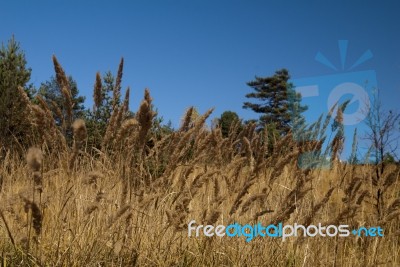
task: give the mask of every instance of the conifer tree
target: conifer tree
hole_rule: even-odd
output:
[[[0,151],[19,149],[26,145],[27,140],[26,136],[30,133],[30,123],[28,118],[29,113],[26,106],[29,104],[29,99],[33,93],[31,88],[28,84],[31,74],[31,69],[27,67],[27,63],[24,52],[20,48],[20,46],[13,36],[9,41],[7,45],[2,44],[0,50]]]
[[[301,95],[295,92],[294,87],[289,81],[290,77],[289,72],[285,69],[280,70],[276,71],[274,75],[270,77],[255,77],[255,80],[246,83],[255,91],[246,95],[247,98],[252,98],[258,100],[255,102],[245,102],[242,108],[251,109],[257,113],[261,113],[258,123],[260,128],[263,128],[267,126],[276,129],[280,135],[285,135],[294,127],[298,128],[300,124],[305,123],[301,113],[308,109],[300,104],[301,100]]]

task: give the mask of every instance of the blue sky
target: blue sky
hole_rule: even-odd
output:
[[[38,86],[54,74],[51,57],[54,53],[68,74],[74,77],[81,93],[87,97],[87,108],[92,106],[92,91],[96,72],[116,71],[122,55],[125,60],[123,87],[131,86],[131,110],[137,110],[145,87],[149,87],[160,115],[177,127],[185,109],[193,104],[202,113],[215,106],[214,118],[226,110],[236,111],[244,119],[257,118],[257,114],[242,108],[246,93],[250,92],[247,82],[258,76],[268,76],[280,68],[288,68],[293,79],[348,73],[348,67],[369,49],[374,57],[350,71],[374,70],[385,108],[397,108],[400,94],[400,3],[393,1],[171,1],[2,1],[0,21],[0,42],[5,42],[14,34],[26,54],[29,67],[33,69],[31,82]],[[345,68],[341,70],[338,40],[349,40]],[[317,52],[323,53],[339,70],[333,70],[314,60]],[[308,107],[312,111],[327,100],[317,98]]]

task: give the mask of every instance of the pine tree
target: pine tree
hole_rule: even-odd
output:
[[[56,77],[52,76],[49,80],[42,83],[38,91],[37,95],[42,97],[45,101],[52,112],[57,126],[64,132],[67,141],[70,145],[72,143],[73,137],[72,129],[69,123],[66,119],[68,118],[68,111],[65,104],[65,97],[62,93],[59,83],[57,81]],[[71,121],[80,118],[84,118],[85,113],[85,109],[84,105],[85,97],[79,95],[79,92],[76,81],[71,77],[73,76],[68,76],[68,85],[71,93],[72,109],[72,116]]]
[[[230,131],[232,126],[233,127],[236,124],[238,124],[238,131],[240,130],[241,126],[241,121],[239,118],[239,117],[236,112],[230,111],[226,111],[222,113],[220,118],[218,120],[219,124],[221,128],[221,132],[223,136],[224,137],[228,137]]]
[[[113,111],[113,99],[112,95],[115,87],[115,79],[111,71],[107,71],[102,78],[99,72],[96,75],[96,80],[95,80],[93,93],[94,103],[93,109],[86,110],[86,124],[88,131],[88,144],[93,147],[100,148],[103,137],[106,131],[107,125]]]
[[[21,148],[28,143],[28,138],[25,137],[30,133],[29,113],[27,109],[27,104],[29,101],[26,96],[30,97],[33,93],[31,87],[27,84],[30,79],[31,73],[31,69],[26,67],[27,63],[24,52],[20,50],[20,46],[13,36],[8,42],[7,47],[3,44],[1,45],[0,54],[0,150],[5,150],[10,149],[14,151],[17,148]],[[18,88],[24,88],[26,94],[22,95]]]
[[[64,98],[61,92],[60,87],[55,77],[53,75],[49,80],[42,83],[39,89],[37,94],[41,96],[47,103],[49,107],[53,110],[54,116],[56,120],[57,125],[61,126],[59,115],[55,110],[57,107],[62,110],[60,112],[65,113],[65,110],[63,110],[64,102]],[[71,75],[68,78],[69,87],[71,91],[71,95],[73,106],[73,116],[72,120],[79,118],[83,118],[85,109],[84,104],[85,98],[84,96],[80,96],[76,81],[75,81]],[[65,117],[65,114],[64,115],[61,117]]]
[[[259,117],[259,127],[263,128],[266,126],[277,129],[280,135],[285,135],[294,127],[300,127],[300,125],[304,123],[301,113],[308,109],[300,104],[301,100],[301,95],[295,92],[294,87],[289,81],[290,77],[289,73],[285,68],[280,70],[276,71],[274,75],[270,77],[255,77],[255,80],[248,82],[247,85],[251,87],[255,92],[250,93],[245,96],[248,98],[253,98],[259,101],[257,103],[245,102],[242,108],[251,108],[254,112],[264,114]]]

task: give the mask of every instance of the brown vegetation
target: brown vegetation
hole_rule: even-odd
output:
[[[193,108],[188,109],[179,130],[158,138],[152,136],[151,128],[155,114],[152,109],[150,93],[147,89],[135,118],[125,116],[127,104],[118,105],[117,100],[100,150],[87,146],[85,121],[79,120],[71,123],[68,111],[63,130],[57,127],[45,102],[39,101],[38,105],[28,104],[31,123],[38,133],[35,137],[36,148],[29,149],[26,160],[9,150],[0,165],[0,210],[1,256],[3,264],[30,266],[40,265],[53,266],[378,266],[400,266],[400,194],[399,167],[388,166],[378,182],[375,178],[375,166],[361,166],[343,165],[334,160],[331,169],[303,169],[296,166],[299,153],[309,150],[308,143],[306,149],[295,142],[290,134],[278,140],[269,140],[267,131],[257,132],[252,123],[239,130],[232,128],[228,136],[223,137],[219,128],[208,129],[204,123],[213,110],[193,119]],[[229,224],[235,222],[250,224],[261,222],[265,225],[280,222],[305,224],[347,224],[352,227],[379,226],[384,229],[385,237],[328,237],[288,238],[284,243],[279,239],[258,237],[247,244],[244,238],[188,237],[187,224],[193,219],[202,224]],[[54,57],[56,73],[66,99],[64,110],[71,110],[65,73]],[[63,132],[72,126],[74,138],[73,144],[68,146]],[[331,145],[332,152],[340,151],[341,142],[337,137]],[[114,91],[115,98],[120,96],[119,82]],[[385,194],[378,202],[375,196],[378,191]],[[97,76],[95,90],[100,86]],[[122,74],[122,60],[118,77]]]

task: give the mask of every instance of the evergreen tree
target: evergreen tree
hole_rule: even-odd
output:
[[[227,137],[229,134],[231,127],[233,127],[233,125],[237,123],[241,123],[241,122],[237,113],[230,111],[226,111],[222,113],[220,118],[219,119],[219,124],[221,128],[221,132],[223,136],[223,137]]]
[[[19,44],[13,36],[8,42],[7,47],[2,43],[0,51],[0,151],[2,150],[20,148],[27,144],[28,138],[25,136],[30,133],[30,125],[27,107],[29,100],[23,92],[19,91],[19,87],[23,89],[29,98],[32,94],[32,86],[27,85],[31,75],[31,69],[26,67],[27,63],[24,52],[20,50]]]
[[[385,154],[383,158],[383,162],[387,164],[392,164],[396,163],[395,157],[390,153],[389,152]]]
[[[61,126],[61,120],[60,116],[59,111],[61,111],[61,117],[65,117],[65,110],[63,110],[64,104],[64,97],[61,92],[61,89],[55,77],[53,75],[49,80],[42,83],[39,89],[37,94],[42,97],[47,103],[50,108],[53,112],[54,117],[58,126]],[[73,106],[73,120],[79,118],[83,118],[85,114],[85,109],[84,105],[85,97],[79,95],[79,91],[76,82],[71,75],[68,77],[69,87],[70,87]],[[55,109],[61,109],[58,111]]]
[[[115,78],[111,71],[107,71],[101,79],[99,72],[96,76],[96,81],[94,85],[94,97],[95,103],[93,109],[88,109],[86,112],[86,124],[88,132],[88,141],[89,145],[95,147],[100,148],[101,142],[104,135],[106,131],[107,125],[113,111],[113,93],[115,86]],[[119,99],[115,100],[118,101],[117,105],[119,105]]]
[[[115,86],[115,78],[112,73],[111,71],[107,71],[104,75],[101,92],[101,101],[99,106],[95,109],[95,113],[97,113],[98,122],[99,122],[105,125],[107,124],[110,117],[113,111],[113,94],[112,96]],[[116,105],[120,104],[120,98],[116,99]]]
[[[156,140],[160,140],[164,137],[168,135],[173,133],[175,131],[173,127],[172,122],[169,120],[165,125],[164,120],[165,119],[161,116],[158,116],[158,114],[157,109],[154,108],[154,106],[151,108],[156,110],[155,112],[156,115],[154,116],[151,130],[151,134]]]
[[[257,103],[245,102],[243,108],[249,108],[256,112],[262,114],[259,119],[259,124],[260,128],[264,128],[267,124],[276,129],[277,129],[280,135],[286,135],[291,129],[300,127],[304,123],[304,119],[301,115],[301,113],[308,109],[300,104],[301,100],[301,95],[295,92],[294,87],[289,81],[290,77],[289,73],[285,68],[280,70],[276,71],[274,75],[270,77],[256,77],[255,80],[246,83],[255,91],[246,95],[247,98],[253,98],[257,100]]]
[[[65,119],[68,118],[67,113],[67,109],[65,105],[65,98],[61,91],[60,85],[59,84],[54,76],[52,76],[49,81],[43,82],[40,87],[38,91],[37,95],[42,97],[45,101],[49,107],[52,112],[57,126],[59,126],[64,133],[67,141],[70,145],[72,143],[73,137],[72,129],[69,124]],[[79,95],[79,92],[76,81],[71,77],[73,76],[68,76],[68,82],[71,94],[72,106],[72,121],[79,118],[84,118],[85,112],[84,114],[85,109],[84,105],[85,97]]]

